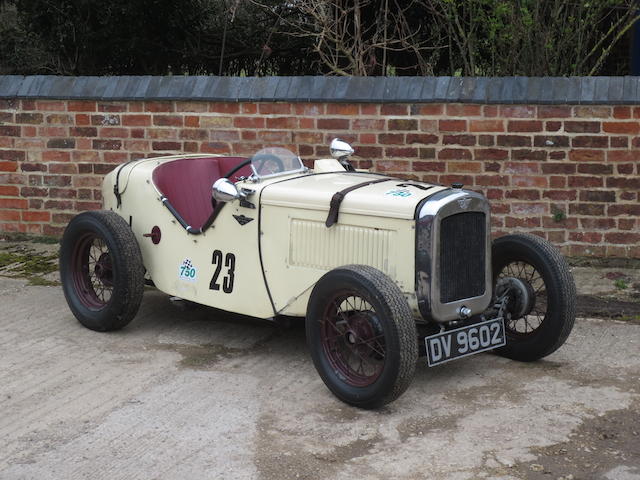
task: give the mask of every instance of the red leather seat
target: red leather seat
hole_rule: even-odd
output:
[[[204,157],[202,158],[186,158],[174,160],[163,164],[155,168],[152,178],[155,185],[187,223],[194,228],[201,228],[213,212],[212,191],[213,183],[227,173],[234,167],[247,159],[240,157]],[[250,167],[246,166],[232,176],[231,180],[240,175],[248,176],[251,172]]]

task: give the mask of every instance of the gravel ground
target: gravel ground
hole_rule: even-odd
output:
[[[430,369],[421,360],[412,385],[400,399],[379,411],[363,411],[346,406],[333,397],[316,374],[309,357],[301,324],[286,328],[205,308],[189,308],[154,290],[147,290],[139,316],[123,331],[108,334],[92,332],[79,325],[68,310],[54,272],[21,272],[6,264],[0,277],[0,413],[0,480],[10,479],[345,479],[585,479],[640,480],[640,326],[633,314],[617,315],[621,320],[581,318],[565,346],[545,360],[525,365],[486,353]],[[636,270],[585,272],[575,272],[583,296],[635,303]],[[585,291],[583,277],[602,276],[593,287],[610,284],[607,290]],[[615,282],[616,272],[624,275],[626,288]]]

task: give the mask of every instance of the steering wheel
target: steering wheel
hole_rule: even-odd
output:
[[[230,170],[224,175],[223,174],[222,178],[228,178],[235,173],[252,162],[252,158],[250,157],[237,165]]]
[[[282,161],[278,156],[272,154],[265,153],[253,156],[251,161],[254,161],[256,165],[256,173],[263,175],[267,175],[284,171],[284,165]]]

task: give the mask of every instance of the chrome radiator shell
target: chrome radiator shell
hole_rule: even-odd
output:
[[[416,293],[419,309],[423,318],[428,321],[445,322],[465,318],[461,312],[464,307],[470,309],[472,315],[481,313],[489,306],[492,294],[490,219],[490,207],[488,201],[479,193],[458,189],[450,189],[438,193],[424,200],[418,207],[416,213]],[[459,272],[442,272],[441,253],[448,245],[442,243],[442,220],[455,215],[474,212],[484,215],[484,229],[475,233],[478,237],[462,239],[468,242],[483,242],[475,251],[483,253],[484,259],[471,258],[475,264],[482,265],[481,271],[470,273],[484,278],[484,292],[465,298],[456,298],[446,302],[442,302],[442,274],[449,275],[457,274],[462,276],[469,275],[470,271],[463,269]],[[464,255],[470,252],[460,251],[461,259],[464,262]]]

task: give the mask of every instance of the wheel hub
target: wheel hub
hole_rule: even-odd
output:
[[[506,294],[509,296],[507,307],[512,319],[516,320],[524,317],[530,313],[535,305],[536,299],[535,291],[529,282],[519,278],[511,277],[500,278],[496,286],[496,296],[499,298]]]
[[[94,270],[95,275],[97,279],[101,281],[104,285],[109,286],[113,286],[113,275],[111,262],[110,258],[109,253],[106,252],[101,254],[98,260],[95,265]]]

